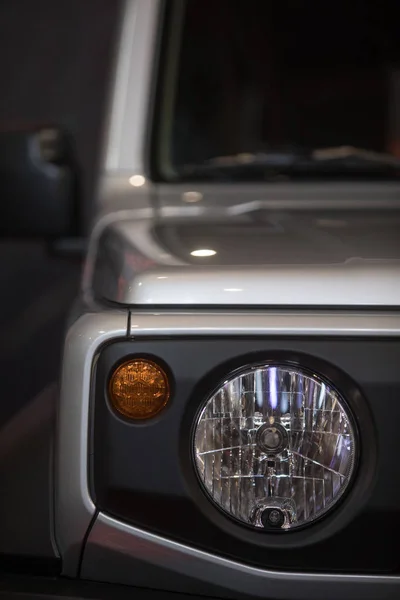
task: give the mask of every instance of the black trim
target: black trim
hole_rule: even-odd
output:
[[[87,581],[80,581],[63,578],[28,577],[19,577],[7,576],[0,579],[0,600],[42,600],[46,599],[51,600],[71,599],[82,600],[132,600],[133,597],[137,600],[204,600],[204,596],[185,594],[153,589],[127,586],[104,583],[95,583]],[[208,597],[209,600],[217,600],[216,598]]]
[[[168,47],[170,35],[170,28],[172,25],[173,10],[171,0],[161,0],[160,17],[156,34],[158,43],[156,53],[156,65],[153,71],[153,78],[150,96],[150,108],[148,118],[148,127],[149,135],[146,140],[145,149],[145,172],[150,180],[155,183],[159,180],[156,175],[157,168],[160,138],[159,133],[162,116],[162,110],[159,110],[162,102],[163,91],[166,79],[166,69],[163,68],[163,58],[168,51]]]
[[[12,575],[26,576],[29,575],[38,575],[46,577],[58,576],[61,572],[61,559],[57,558],[46,558],[35,556],[18,556],[14,555],[0,554],[0,592],[1,590],[1,577]]]
[[[397,399],[400,392],[400,342],[396,338],[306,337],[182,337],[166,338],[160,335],[104,345],[97,358],[92,401],[95,406],[94,451],[91,462],[93,486],[99,510],[148,530],[209,551],[257,566],[293,570],[362,573],[400,573],[396,550],[400,526],[400,478],[394,465],[397,454],[397,421],[400,415]],[[206,398],[224,375],[250,360],[270,360],[272,353],[277,360],[283,358],[308,367],[333,383],[351,406],[360,434],[362,449],[359,471],[345,501],[324,518],[302,530],[295,530],[285,535],[256,532],[234,522],[211,504],[198,484],[196,472],[191,459],[193,417]],[[148,354],[168,364],[176,385],[169,407],[147,423],[128,422],[114,415],[106,399],[106,382],[113,365],[129,356]],[[377,504],[383,512],[384,520],[376,516]]]
[[[399,304],[389,305],[345,305],[341,306],[333,305],[314,305],[278,304],[258,305],[212,304],[136,304],[113,301],[100,295],[94,299],[102,305],[111,309],[127,309],[133,314],[140,312],[169,311],[173,312],[202,311],[209,311],[225,313],[230,312],[254,313],[252,312],[268,313],[276,311],[283,312],[290,314],[294,312],[308,313],[324,313],[333,311],[338,314],[342,313],[351,312],[358,315],[363,313],[367,314],[372,312],[381,313],[400,313],[400,308]]]

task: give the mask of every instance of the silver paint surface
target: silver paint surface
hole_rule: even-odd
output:
[[[85,538],[92,526],[84,554],[81,576],[100,581],[110,581],[184,591],[191,582],[194,591],[209,594],[217,589],[219,597],[262,596],[305,598],[336,598],[353,593],[364,598],[398,597],[397,578],[311,574],[280,573],[259,569],[214,556],[120,523],[103,514],[93,523],[95,508],[88,485],[89,402],[93,363],[102,343],[131,335],[133,339],[149,335],[224,335],[399,336],[400,330],[399,313],[353,312],[249,312],[249,305],[400,306],[400,246],[397,223],[400,218],[400,187],[394,184],[335,184],[171,185],[154,183],[149,179],[147,155],[157,55],[160,2],[156,0],[126,0],[111,104],[103,173],[99,190],[99,213],[94,224],[83,282],[83,300],[86,307],[105,300],[134,307],[180,305],[182,313],[153,312],[131,312],[131,330],[127,333],[128,311],[87,312],[73,323],[66,338],[58,427],[55,521],[56,541],[63,559],[63,575],[76,577]],[[210,232],[217,221],[225,228],[229,260],[218,251],[212,263],[193,262],[190,252],[195,240],[210,241]],[[373,241],[359,246],[344,241],[343,230],[350,234],[369,219]],[[190,306],[211,304],[227,307],[224,313],[190,312]],[[287,244],[269,246],[273,237],[286,236]],[[309,242],[315,247],[306,260],[300,255]],[[257,249],[256,231],[260,225],[265,231]],[[143,185],[136,187],[131,184],[133,176],[143,177]],[[162,240],[157,226],[170,228]],[[235,313],[233,304],[243,308]],[[194,226],[200,229],[193,237]],[[246,253],[252,258],[246,264]]]
[[[114,199],[113,211],[103,213],[93,232],[89,253],[90,274],[84,281],[84,292],[95,298],[133,306],[334,306],[373,307],[400,306],[400,211],[396,199],[400,190],[390,189],[393,199],[385,207],[366,197],[357,210],[338,206],[334,209],[335,189],[320,188],[320,202],[309,207],[306,200],[298,200],[298,207],[280,208],[277,201],[269,208],[268,198],[274,199],[275,190],[262,186],[260,191],[267,200],[258,202],[251,199],[255,190],[242,189],[242,195],[238,196],[239,188],[230,198],[211,189],[212,204],[205,198],[193,205],[173,195],[171,189],[163,197],[163,187],[133,192],[135,206],[129,209],[129,191],[118,178],[107,182],[119,188],[114,194],[109,190]],[[299,186],[287,186],[287,203],[302,191]],[[195,257],[190,253],[199,249],[215,250],[215,256]],[[339,188],[335,191],[340,195],[344,191]]]
[[[104,168],[108,172],[116,171],[127,172],[128,177],[135,174],[143,174],[145,167],[145,148],[148,132],[149,107],[158,40],[158,27],[161,5],[160,0],[124,0],[121,23],[120,37],[116,57],[114,79],[109,114]]]
[[[58,420],[58,442],[56,468],[55,530],[58,547],[63,559],[63,575],[76,576],[83,542],[95,512],[95,506],[89,492],[88,481],[88,452],[90,391],[94,360],[102,344],[108,341],[126,337],[128,322],[126,311],[83,314],[71,327],[66,338],[63,366],[62,383]],[[217,336],[276,335],[280,337],[298,335],[317,336],[400,336],[400,313],[381,313],[287,312],[230,312],[226,314],[199,312],[168,313],[151,311],[131,313],[129,336],[133,341],[147,336],[168,337],[187,335],[198,337],[213,335]],[[104,570],[96,572],[99,578],[108,576]],[[137,541],[132,537],[130,542],[134,547]],[[129,565],[128,572],[133,571]]]
[[[230,598],[252,597],[301,600],[334,600],[353,597],[366,599],[389,598],[398,598],[400,587],[400,578],[391,576],[380,576],[282,572],[256,568],[193,548],[122,523],[100,512],[89,535],[82,566],[82,577],[86,579],[135,585],[147,587],[151,579],[151,588],[188,593],[193,593]]]
[[[83,297],[133,306],[347,306],[400,306],[400,185],[394,182],[254,183],[218,184],[193,183],[187,184],[153,183],[149,170],[149,145],[155,106],[154,97],[158,61],[166,58],[160,55],[160,21],[163,4],[158,0],[125,0],[124,10],[111,99],[103,169],[99,190],[99,210],[92,233],[83,285]],[[193,258],[189,252],[200,248],[217,243],[216,255],[209,259]],[[140,178],[141,186],[131,185],[134,177]]]
[[[83,540],[95,512],[95,506],[89,494],[87,465],[88,455],[89,400],[94,358],[100,346],[109,340],[127,336],[128,313],[123,311],[113,312],[87,313],[76,320],[69,330],[65,341],[60,396],[57,419],[57,441],[55,467],[55,535],[57,546],[63,560],[63,569],[72,577],[76,577]]]

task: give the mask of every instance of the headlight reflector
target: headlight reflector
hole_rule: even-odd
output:
[[[293,529],[313,521],[332,509],[347,487],[354,472],[356,449],[355,432],[347,406],[337,391],[321,378],[296,367],[272,364],[250,367],[231,377],[210,397],[201,411],[196,424],[194,440],[195,461],[198,473],[209,496],[223,510],[238,520],[254,527],[279,530]]]

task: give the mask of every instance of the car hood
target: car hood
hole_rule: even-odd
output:
[[[384,210],[372,204],[367,211],[351,206],[339,209],[323,203],[305,211],[302,206],[271,207],[268,203],[237,195],[220,202],[205,202],[200,205],[162,198],[160,202],[149,201],[149,195],[144,193],[135,197],[135,208],[121,207],[107,212],[99,221],[93,233],[84,287],[96,298],[123,305],[156,306],[398,306],[400,302],[400,211],[387,206]]]

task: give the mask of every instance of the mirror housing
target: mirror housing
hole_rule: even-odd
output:
[[[0,131],[0,197],[3,204],[3,212],[0,222],[0,237],[38,237],[49,240],[79,235],[78,208],[78,186],[77,171],[69,141],[64,133],[55,128],[44,128],[27,131]]]

